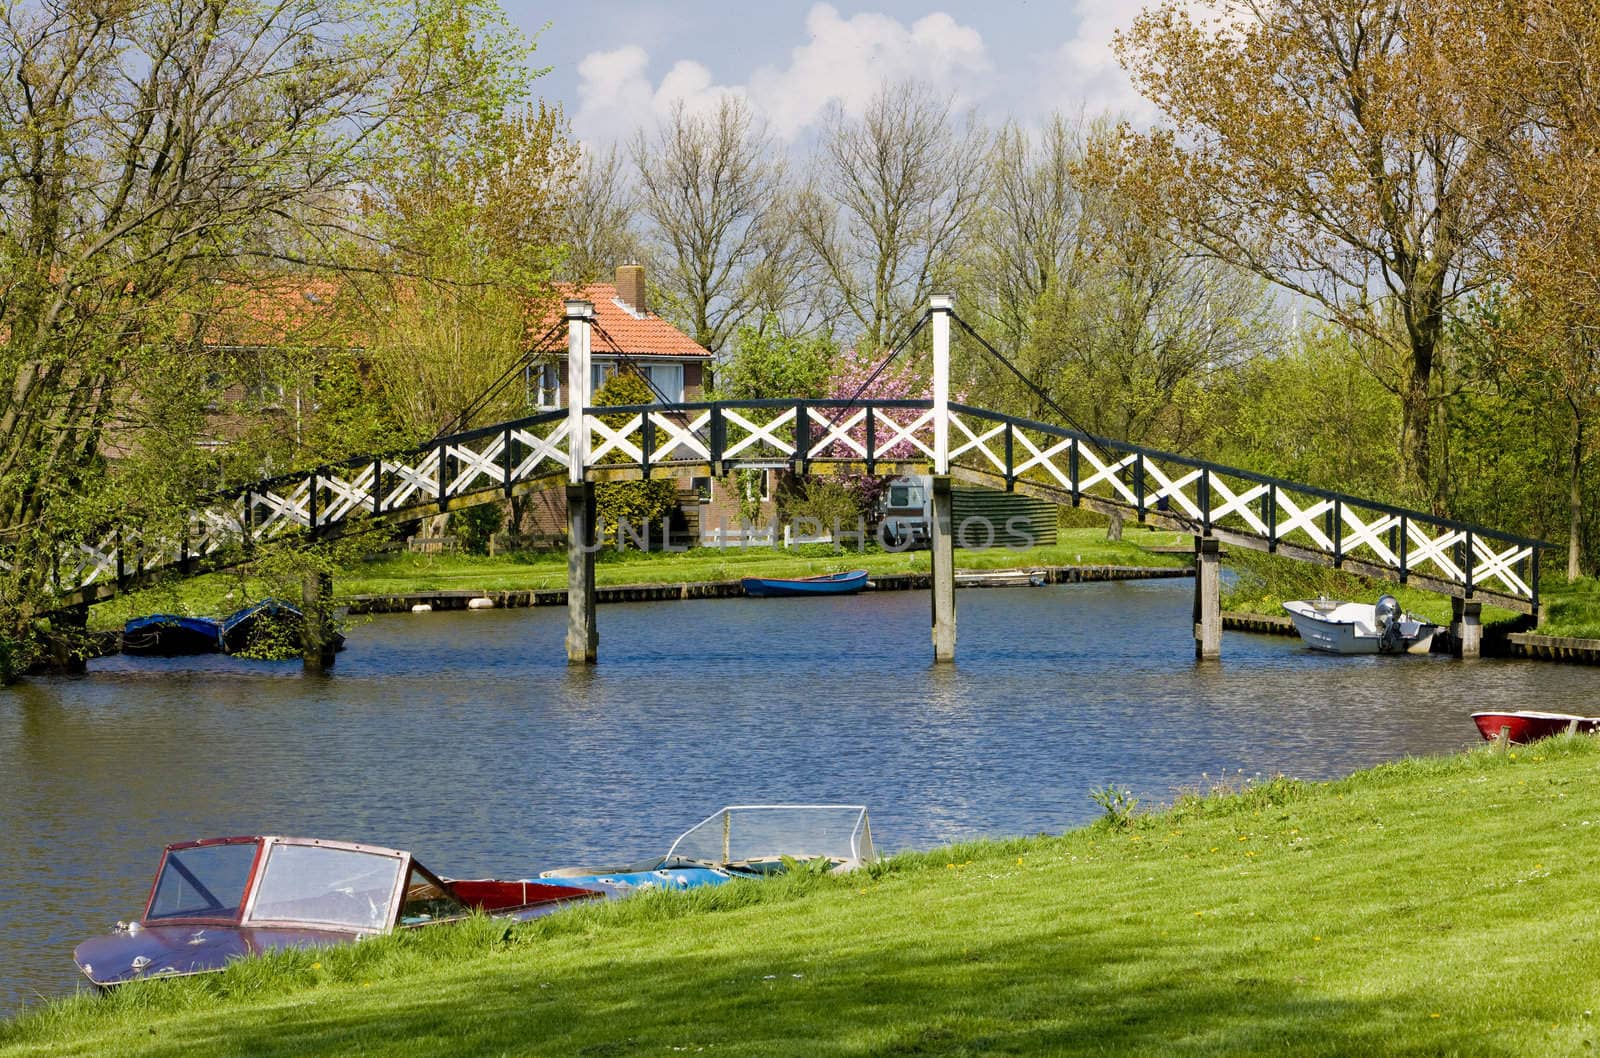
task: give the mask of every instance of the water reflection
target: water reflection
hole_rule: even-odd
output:
[[[264,832],[325,836],[410,848],[439,869],[459,875],[524,874],[551,864],[646,854],[723,802],[866,801],[879,845],[887,850],[992,835],[1063,830],[1095,814],[1086,792],[1109,781],[1130,786],[1148,803],[1224,770],[1327,777],[1400,755],[1453,750],[1475,737],[1466,713],[1485,706],[1589,710],[1597,674],[1563,666],[1434,658],[1329,658],[1307,654],[1296,641],[1228,634],[1222,664],[1194,664],[1187,583],[1158,582],[961,592],[957,664],[932,666],[926,595],[899,593],[830,600],[712,600],[602,607],[600,666],[576,671],[564,663],[564,609],[396,615],[358,626],[330,679],[303,679],[297,663],[117,658],[96,663],[89,677],[37,680],[0,693],[0,938],[0,1008],[74,987],[67,954],[76,940],[138,910],[160,844],[190,837]]]

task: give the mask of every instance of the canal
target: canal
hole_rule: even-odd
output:
[[[1151,581],[961,592],[957,665],[930,664],[929,600],[921,591],[814,600],[726,600],[603,606],[599,667],[570,672],[563,659],[564,611],[551,609],[388,616],[357,625],[330,678],[305,678],[298,667],[227,659],[101,659],[85,677],[35,679],[0,692],[0,1013],[77,987],[69,953],[76,940],[138,914],[162,843],[211,835],[273,833],[339,838],[410,849],[435,870],[456,876],[525,876],[545,867],[660,853],[670,838],[726,802],[866,802],[880,849],[919,847],[984,836],[1057,832],[1094,818],[1090,789],[1117,782],[1150,804],[1224,774],[1326,778],[1399,756],[1457,750],[1476,740],[1468,713],[1486,707],[1590,711],[1599,675],[1581,668],[1529,662],[1314,656],[1293,639],[1227,634],[1221,664],[1193,662],[1188,582]]]

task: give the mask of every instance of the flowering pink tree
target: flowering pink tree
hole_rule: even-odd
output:
[[[867,357],[855,349],[842,353],[829,380],[828,395],[832,398],[846,400],[854,398],[859,401],[927,399],[930,395],[929,381],[924,367],[908,349],[868,384],[867,381],[887,353]],[[846,472],[837,479],[853,494],[863,512],[871,511],[887,486],[887,477]],[[875,453],[879,458],[910,459],[917,453],[916,447],[907,440]],[[883,414],[903,427],[922,413],[915,409],[886,409]],[[866,430],[864,421],[847,432],[855,442],[865,448]],[[855,452],[841,443],[836,443],[831,454],[844,459]],[[859,409],[835,409],[831,414],[841,421],[849,419]],[[881,445],[886,427],[881,421],[876,431]]]

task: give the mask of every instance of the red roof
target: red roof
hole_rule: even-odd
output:
[[[672,324],[654,313],[637,314],[621,302],[615,285],[590,284],[574,292],[570,285],[558,285],[557,292],[561,298],[579,298],[590,301],[594,305],[596,329],[592,342],[592,354],[598,358],[617,351],[606,339],[607,334],[624,354],[634,356],[711,357],[710,352]]]

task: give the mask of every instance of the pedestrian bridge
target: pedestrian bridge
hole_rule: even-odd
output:
[[[1198,459],[1096,437],[1056,424],[1023,419],[947,400],[949,324],[954,305],[937,297],[924,320],[933,324],[934,394],[927,400],[870,399],[719,401],[595,408],[584,391],[572,394],[572,407],[445,436],[411,450],[351,460],[264,480],[215,498],[192,512],[177,538],[142,534],[126,525],[64,547],[54,564],[53,583],[62,608],[92,603],[163,572],[193,573],[235,564],[262,542],[331,535],[371,521],[413,519],[552,487],[568,486],[574,539],[593,540],[592,483],[672,474],[719,475],[744,467],[788,466],[801,473],[929,474],[1014,491],[1191,534],[1202,566],[1220,543],[1391,580],[1454,598],[1458,620],[1488,603],[1526,614],[1537,610],[1541,541]],[[587,385],[591,311],[568,302],[569,377]],[[971,527],[942,525],[946,546],[941,560],[936,489],[935,582],[952,533],[963,543],[984,543]],[[573,576],[576,594],[592,581],[592,556]]]

